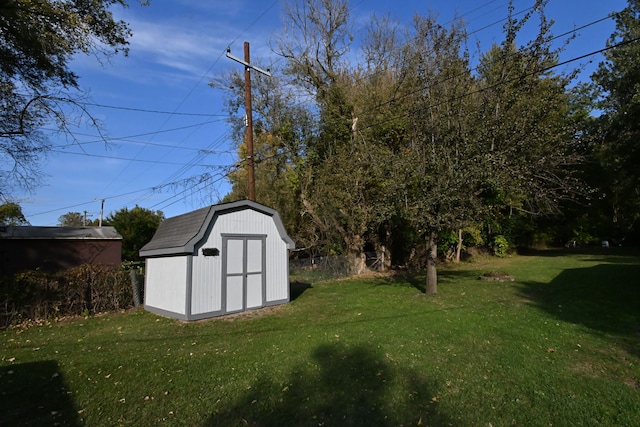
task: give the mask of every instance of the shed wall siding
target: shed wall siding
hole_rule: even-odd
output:
[[[193,282],[191,298],[191,314],[196,315],[204,313],[219,312],[222,308],[222,256],[202,256],[202,248],[217,248],[222,252],[222,235],[266,235],[266,272],[266,302],[288,300],[289,296],[288,269],[288,250],[277,229],[272,217],[252,210],[249,209],[217,216],[212,227],[203,242],[196,246],[193,258]]]
[[[288,299],[289,292],[288,273],[288,250],[280,235],[272,217],[250,209],[220,216],[214,226],[213,235],[227,234],[250,235],[266,235],[266,263],[265,267],[266,279],[266,302],[283,300]]]
[[[222,246],[220,237],[212,233],[208,237],[202,244],[196,246],[194,255],[192,259],[193,265],[192,288],[191,311],[193,315],[212,312],[217,312],[222,309],[221,300],[221,256],[206,256],[202,255],[202,248],[217,248],[220,250]]]
[[[275,301],[289,300],[288,250],[284,241],[278,237],[274,238],[267,239],[266,245],[267,257],[267,277],[266,302]]]
[[[176,256],[174,257],[151,258],[147,259],[145,279],[145,305],[171,312],[185,315],[186,299],[186,284],[188,277],[188,263],[189,257],[185,256]]]

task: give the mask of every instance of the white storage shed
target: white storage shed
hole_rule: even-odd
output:
[[[187,321],[207,318],[290,302],[288,250],[295,248],[295,243],[287,234],[277,211],[252,201],[240,201],[232,203],[215,205],[164,220],[149,243],[140,249],[140,256],[145,258],[145,308],[151,312]]]

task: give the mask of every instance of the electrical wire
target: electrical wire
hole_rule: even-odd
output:
[[[129,107],[108,105],[102,104],[93,103],[85,102],[81,102],[80,105],[97,107],[101,108],[140,112],[158,114],[178,116],[210,117],[226,117],[226,114],[218,114],[196,113],[188,113],[174,112],[146,109]]]
[[[533,71],[505,80],[496,83],[492,85],[468,92],[459,96],[458,97],[430,105],[432,107],[436,107],[452,101],[462,99],[475,94],[481,93],[488,90],[520,80],[526,77],[543,74],[556,68],[577,61],[614,49],[618,47],[640,41],[640,37],[623,41],[613,45],[608,46],[604,48],[566,60],[550,66],[539,68]],[[375,124],[378,125],[397,119],[399,117],[407,117],[408,113],[403,115],[389,118]],[[421,88],[421,91],[425,90],[435,85],[435,84]],[[361,129],[367,129],[372,127],[375,125],[371,125],[365,126]],[[412,94],[418,93],[420,91],[413,91]]]
[[[239,39],[260,20],[277,4],[279,0],[276,0],[271,3],[271,5],[266,9],[243,30],[228,46],[231,46]],[[165,179],[165,181],[175,179],[175,177],[181,176],[189,170],[189,164],[188,164]],[[198,84],[203,80],[205,76],[209,74],[209,73],[217,63],[222,56],[226,53],[226,49],[225,49],[207,71],[207,72],[200,80]],[[191,160],[196,163],[202,154],[200,154],[196,156],[197,157]],[[195,87],[187,94],[187,98],[194,91]],[[220,138],[217,146],[224,141]]]
[[[179,181],[168,183],[162,186],[157,186],[149,187],[141,189],[129,191],[124,193],[117,194],[104,197],[100,200],[110,200],[119,198],[142,192],[152,191],[156,192],[164,187],[180,185],[184,184],[188,179]],[[80,203],[68,206],[35,213],[33,214],[27,214],[28,217],[38,216],[46,214],[65,210],[87,205],[96,202],[96,199],[89,201]]]
[[[371,108],[369,112],[371,112],[378,108],[398,101],[409,96],[411,96],[421,92],[429,88],[436,86],[450,80],[460,77],[464,74],[460,73],[449,77],[444,80],[434,82],[426,86],[417,88],[414,90],[406,93],[399,97],[394,98],[390,100],[382,102]],[[611,19],[611,15],[601,18],[565,32],[559,35],[551,37],[548,41],[550,42],[576,33],[576,32],[609,19]],[[565,62],[567,63],[574,62],[585,57],[592,56],[601,53],[601,51],[595,51],[582,57]],[[512,55],[517,55],[519,52],[515,52],[506,56],[507,60]],[[471,69],[471,72],[478,71],[479,65]],[[553,66],[552,68],[562,65],[567,65],[564,63]]]
[[[96,143],[101,143],[115,141],[133,142],[141,144],[157,145],[162,146],[186,149],[198,150],[194,148],[175,146],[164,144],[156,144],[146,141],[132,141],[129,139],[140,137],[160,134],[161,133],[166,133],[188,129],[214,123],[218,123],[222,120],[212,120],[210,121],[202,122],[191,125],[188,125],[170,129],[145,133],[131,135],[120,137],[114,137],[98,136],[91,134],[76,132],[74,133],[75,135],[91,137],[101,139],[98,139],[71,144],[59,145],[53,147],[62,148],[77,145],[86,145]],[[43,129],[54,132],[58,130],[48,128]]]
[[[50,152],[64,154],[107,159],[124,161],[145,163],[149,163],[157,165],[175,165],[182,166],[189,165],[189,163],[183,163],[163,161],[153,160],[149,160],[133,158],[127,158],[95,154],[92,154],[84,152],[80,153],[67,151],[57,150],[49,150]],[[215,167],[217,165],[203,164],[192,164],[191,166],[211,167]]]
[[[187,99],[192,95],[195,90],[204,80],[222,57],[226,51],[226,49],[220,53],[213,63],[201,77],[192,87],[183,98],[173,112],[177,112]],[[232,43],[239,39],[242,35],[252,27],[278,3],[278,0],[275,0],[272,4],[249,25]],[[112,185],[124,172],[124,171],[128,166],[127,164],[121,171],[105,188],[105,189]],[[164,127],[168,121],[174,114],[172,112],[161,126],[160,129]],[[145,147],[142,147],[134,159],[143,151]],[[146,172],[148,169],[144,171],[142,171],[137,175],[139,176]],[[166,153],[160,158],[163,158],[170,153]]]

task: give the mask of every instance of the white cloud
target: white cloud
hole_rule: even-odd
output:
[[[204,32],[181,25],[136,21],[131,23],[133,35],[130,41],[130,53],[131,57],[141,61],[154,63],[193,74],[202,74],[203,68],[206,72],[206,64],[211,64],[222,49],[218,46],[225,44]]]

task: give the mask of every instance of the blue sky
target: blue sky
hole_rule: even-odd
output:
[[[229,128],[225,121],[222,91],[208,87],[209,80],[241,65],[225,57],[226,47],[231,46],[233,56],[242,57],[244,40],[250,42],[252,62],[268,63],[278,59],[268,45],[282,28],[283,0],[244,0],[222,1],[182,0],[152,0],[150,6],[143,7],[131,0],[129,9],[114,9],[118,17],[129,22],[133,33],[128,57],[118,56],[101,65],[94,57],[78,56],[71,66],[80,77],[80,86],[88,92],[86,109],[101,122],[108,144],[99,138],[97,131],[80,121],[74,130],[74,138],[55,134],[49,136],[54,149],[43,161],[44,182],[32,193],[15,193],[16,199],[31,225],[57,225],[59,217],[68,212],[86,212],[89,219],[98,219],[103,198],[105,216],[121,208],[139,206],[164,212],[167,218],[218,202],[230,189],[222,173],[236,161]],[[457,13],[467,22],[468,28],[483,50],[501,40],[502,21],[507,15],[507,0],[392,1],[374,0],[351,0],[355,37],[361,34],[372,14],[393,16],[401,23],[408,23],[415,13],[435,12],[444,25]],[[627,6],[624,0],[550,0],[546,14],[555,21],[553,33],[558,35],[588,24],[564,52],[561,60],[568,60],[603,48],[614,27],[612,19],[593,23]],[[587,79],[602,56],[594,56],[567,65],[572,68],[580,64],[586,68],[581,77]],[[184,180],[201,176],[207,172],[212,178],[205,189],[195,184],[183,186]],[[515,12],[531,7],[535,0],[515,0]]]

